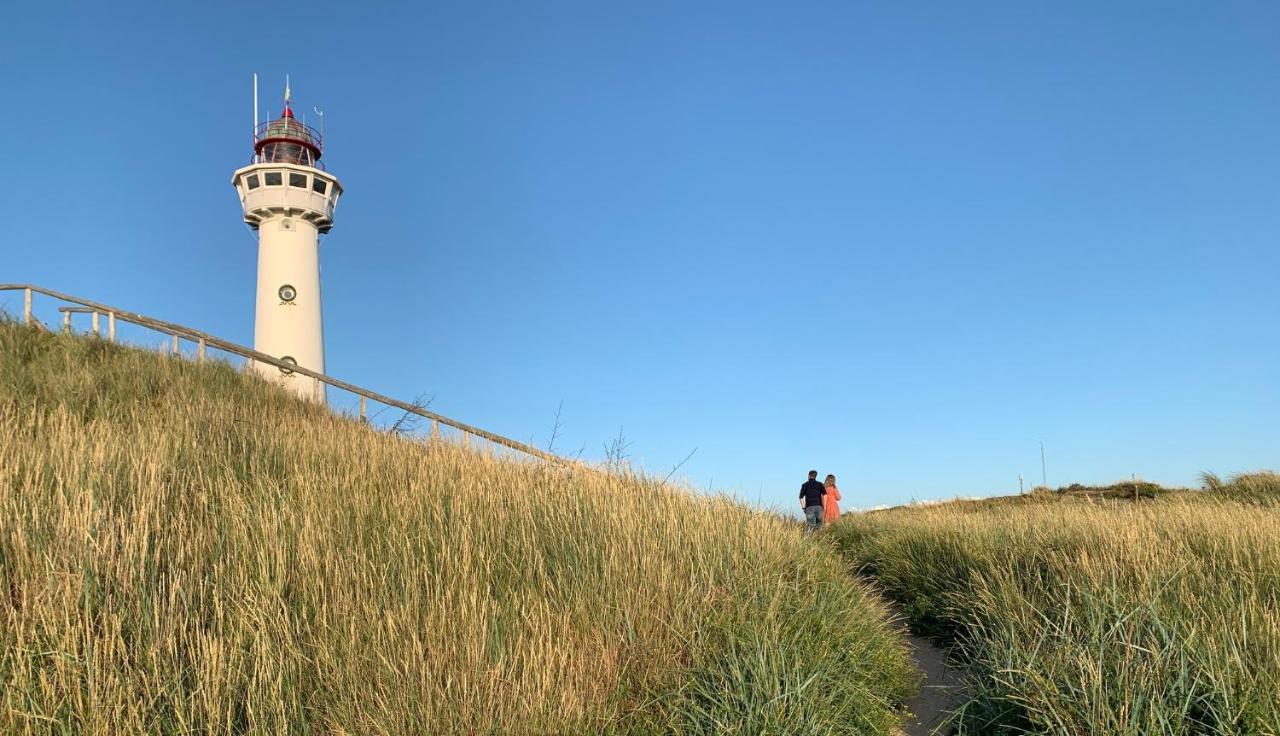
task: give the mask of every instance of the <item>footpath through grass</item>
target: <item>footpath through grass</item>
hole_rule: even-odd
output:
[[[499,459],[448,444],[408,442],[331,415],[221,364],[200,365],[137,350],[0,323],[0,733],[323,733],[378,734],[789,733],[890,734],[914,682],[905,651],[879,600],[847,575],[847,566],[829,547],[808,541],[791,525],[723,499],[708,500],[643,479]]]
[[[1208,477],[1206,491],[1162,492],[1136,486],[1090,496],[1076,489],[1007,499],[904,508],[847,516],[832,529],[841,550],[904,605],[916,628],[956,640],[974,673],[973,698],[963,713],[962,733],[1094,734],[1144,736],[1164,734],[1273,735],[1280,733],[1280,476],[1262,472],[1224,482]]]

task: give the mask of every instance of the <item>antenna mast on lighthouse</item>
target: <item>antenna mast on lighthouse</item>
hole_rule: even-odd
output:
[[[259,120],[258,93],[258,76],[255,72],[253,75],[253,127],[251,130],[251,141],[256,144],[256,139]]]

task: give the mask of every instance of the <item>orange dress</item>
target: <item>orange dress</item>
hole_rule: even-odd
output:
[[[840,514],[838,502],[842,499],[837,487],[835,485],[827,487],[827,492],[824,497],[824,524],[829,524],[835,521],[839,518]]]

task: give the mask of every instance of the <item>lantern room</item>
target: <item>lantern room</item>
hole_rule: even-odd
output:
[[[280,118],[260,124],[256,127],[254,137],[255,163],[281,163],[323,168],[319,162],[322,151],[322,136],[313,128],[296,120],[290,106],[286,105]]]

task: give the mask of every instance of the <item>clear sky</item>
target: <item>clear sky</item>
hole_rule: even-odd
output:
[[[1043,440],[1050,485],[1139,477],[1190,485],[1204,469],[1226,474],[1280,464],[1280,303],[1277,299],[1280,147],[1280,3],[1162,2],[502,3],[23,3],[7,6],[0,27],[0,213],[0,280],[34,282],[252,343],[256,237],[243,225],[229,175],[250,157],[251,72],[262,75],[262,109],[277,112],[286,72],[300,110],[325,110],[326,162],[347,188],[322,254],[329,373],[404,399],[426,394],[444,414],[545,447],[561,402],[563,427],[555,449],[596,458],[621,428],[636,463],[661,475],[697,448],[678,474],[695,484],[790,509],[807,469],[838,474],[849,506],[1016,491],[1018,474],[1038,483]]]

